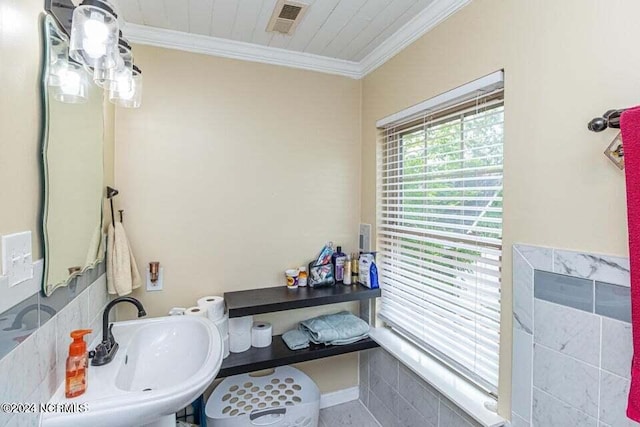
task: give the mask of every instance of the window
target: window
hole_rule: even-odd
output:
[[[380,126],[381,143],[378,166],[378,259],[382,292],[381,317],[390,327],[491,393],[497,393],[498,375],[500,298],[502,238],[503,150],[503,122],[504,114],[501,71],[498,80],[477,90],[480,80],[470,84],[475,90],[469,90],[461,97],[458,89],[453,100],[416,112],[419,106],[413,107],[410,117],[401,118],[402,114],[391,116],[394,120]]]

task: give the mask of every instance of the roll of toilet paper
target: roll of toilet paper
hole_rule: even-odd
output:
[[[206,318],[207,313],[206,310],[196,306],[194,307],[187,308],[184,314],[188,316],[194,316]]]
[[[225,309],[224,299],[219,296],[206,296],[197,300],[197,305],[205,310],[209,319],[213,321],[217,320],[223,317]]]
[[[223,317],[215,321],[213,321],[214,325],[218,328],[220,334],[223,338],[229,334],[229,319],[227,314],[226,313]]]
[[[229,335],[242,335],[246,334],[250,335],[251,330],[253,323],[253,316],[247,316],[243,317],[237,317],[229,319]]]
[[[229,344],[230,352],[235,353],[239,353],[248,350],[251,346],[251,330],[253,323],[253,316],[245,316],[247,317],[234,318],[230,318],[228,323],[229,331]]]
[[[271,324],[267,322],[254,322],[252,327],[251,334],[251,342],[253,347],[261,348],[270,346],[272,341],[272,335],[273,329]]]
[[[229,356],[230,352],[230,348],[229,343],[230,345],[230,340],[229,335],[227,335],[223,337],[223,359],[225,359]]]
[[[251,346],[251,334],[252,333],[248,332],[244,334],[233,335],[235,334],[229,334],[229,348],[230,352],[235,353],[241,353],[248,350]]]

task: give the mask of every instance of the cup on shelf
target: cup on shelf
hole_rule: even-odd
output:
[[[286,283],[287,288],[292,289],[296,289],[298,286],[299,269],[290,269],[285,271]]]

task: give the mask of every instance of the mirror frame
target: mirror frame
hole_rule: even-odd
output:
[[[47,224],[47,217],[49,206],[48,193],[49,195],[48,164],[47,151],[49,139],[49,126],[50,120],[48,84],[47,82],[50,68],[48,59],[51,46],[49,35],[49,26],[55,27],[59,33],[68,37],[67,31],[61,26],[60,22],[53,14],[45,12],[41,20],[42,40],[42,50],[41,54],[42,64],[40,80],[41,102],[41,154],[40,158],[41,172],[41,207],[40,230],[43,258],[43,268],[42,291],[45,296],[50,296],[57,288],[69,286],[74,279],[98,267],[106,258],[104,252],[100,254],[92,264],[85,265],[83,269],[70,274],[65,281],[53,284],[47,284],[47,280],[49,268],[48,258],[49,248]],[[102,239],[105,239],[103,231],[104,221],[104,175],[103,178],[103,195],[101,203],[100,218]],[[102,133],[104,141],[104,123]],[[104,153],[102,160],[104,165]]]

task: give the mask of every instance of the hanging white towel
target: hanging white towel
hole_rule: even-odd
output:
[[[115,228],[113,224],[109,224],[107,243],[107,282],[109,294],[116,294],[120,296],[129,294],[141,285],[141,279],[134,256],[132,252],[122,223],[116,221]]]

